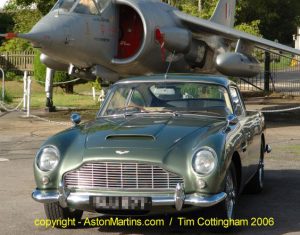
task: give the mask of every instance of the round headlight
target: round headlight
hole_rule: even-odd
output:
[[[59,162],[60,158],[60,154],[58,149],[56,147],[52,146],[46,146],[39,151],[37,155],[37,160],[36,162],[38,167],[41,171],[48,172],[54,170],[57,166]]]
[[[193,159],[193,168],[195,172],[201,175],[207,175],[213,172],[213,171],[216,167],[217,163],[217,156],[214,150],[210,148],[206,147],[208,148],[203,148],[198,151],[195,155]]]

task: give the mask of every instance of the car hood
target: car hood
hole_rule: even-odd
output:
[[[103,118],[99,119],[96,121],[86,125],[87,134],[86,143],[86,149],[113,148],[113,149],[118,148],[119,149],[128,148],[135,149],[133,148],[154,149],[168,149],[188,136],[196,132],[197,132],[197,136],[207,134],[209,129],[217,123],[222,124],[224,123],[224,119],[216,118],[205,116],[187,115],[179,116],[164,115],[160,116],[135,115],[133,116],[125,117]]]

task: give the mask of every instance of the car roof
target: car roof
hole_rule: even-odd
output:
[[[235,83],[230,80],[226,77],[218,75],[196,74],[168,74],[166,77],[165,74],[158,74],[154,75],[148,75],[136,77],[132,77],[121,80],[115,83],[118,84],[141,82],[200,82],[219,85],[226,87],[230,85],[234,85]]]

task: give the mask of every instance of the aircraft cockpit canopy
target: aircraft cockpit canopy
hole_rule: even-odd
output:
[[[60,9],[64,11],[65,12],[73,12],[81,14],[96,15],[100,13],[102,9],[104,9],[107,5],[110,0],[59,0],[52,10]]]

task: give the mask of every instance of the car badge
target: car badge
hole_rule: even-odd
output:
[[[130,153],[130,151],[116,151],[116,154],[120,155],[124,155]]]

